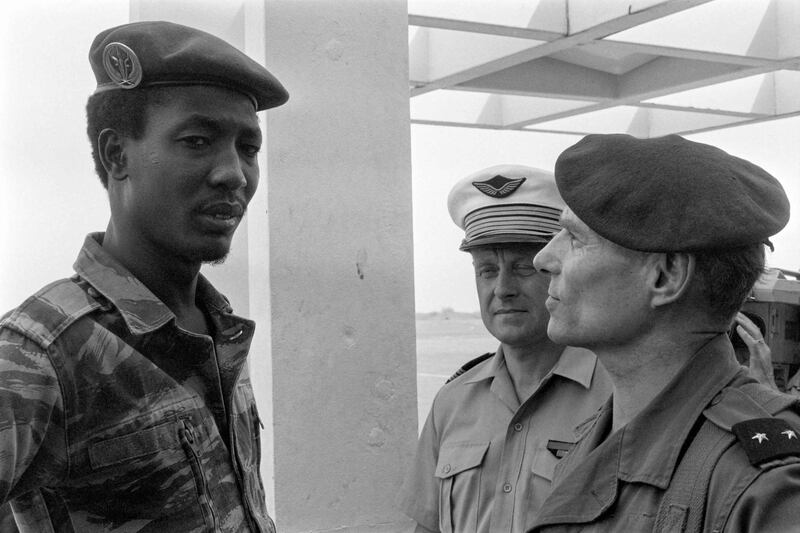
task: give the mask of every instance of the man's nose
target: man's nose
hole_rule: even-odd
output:
[[[494,291],[495,295],[499,298],[507,298],[515,296],[518,292],[519,289],[517,280],[511,269],[501,268],[497,276]]]
[[[216,187],[221,186],[231,190],[235,190],[246,187],[248,183],[247,176],[245,172],[245,164],[237,148],[233,146],[222,151],[218,156],[215,167],[211,172],[210,179],[212,186]]]
[[[555,252],[558,245],[557,240],[562,236],[563,230],[548,242],[546,246],[539,251],[533,258],[533,264],[537,271],[552,274],[558,272],[558,264]]]

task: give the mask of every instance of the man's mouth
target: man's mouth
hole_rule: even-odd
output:
[[[205,205],[199,210],[202,214],[216,218],[225,219],[237,217],[239,218],[243,216],[244,212],[243,206],[237,202],[217,202]]]
[[[208,223],[216,228],[225,229],[229,229],[236,226],[244,214],[244,207],[239,202],[213,202],[215,203],[206,204],[199,209],[199,214],[210,222]]]

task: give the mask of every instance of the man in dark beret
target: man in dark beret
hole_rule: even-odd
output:
[[[0,503],[10,502],[20,531],[169,531],[274,532],[259,471],[260,424],[246,364],[255,324],[234,314],[227,300],[199,273],[202,263],[222,261],[259,181],[257,155],[262,143],[257,112],[285,103],[289,94],[266,69],[226,42],[196,29],[165,22],[141,22],[115,27],[98,34],[90,49],[90,62],[98,83],[87,104],[88,134],[98,175],[108,194],[111,214],[106,232],[88,235],[74,265],[75,275],[46,286],[0,319]]]
[[[580,439],[574,450],[558,465],[556,485],[531,531],[727,531],[796,532],[800,523],[800,414],[797,400],[756,382],[737,362],[727,334],[738,311],[764,267],[765,243],[789,221],[789,202],[779,182],[761,168],[718,149],[675,136],[644,140],[624,135],[590,135],[562,153],[556,164],[555,179],[566,206],[561,218],[562,230],[534,259],[535,268],[550,274],[548,335],[557,343],[588,348],[595,352],[614,382],[614,395],[597,414],[580,427]]]

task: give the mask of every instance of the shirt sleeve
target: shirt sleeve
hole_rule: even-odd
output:
[[[435,473],[439,451],[439,441],[434,422],[434,413],[436,400],[431,408],[423,428],[419,439],[414,461],[407,475],[399,496],[399,507],[408,516],[413,519],[426,530],[433,532],[439,532],[439,503],[440,481],[435,477]]]
[[[766,470],[752,482],[737,500],[723,530],[730,533],[747,531],[756,532],[787,533],[798,531],[800,520],[800,464],[796,458],[791,458],[792,463]]]
[[[59,468],[66,466],[63,425],[63,408],[56,374],[45,349],[26,337],[9,328],[0,328],[0,505],[18,495],[51,482],[60,477]]]

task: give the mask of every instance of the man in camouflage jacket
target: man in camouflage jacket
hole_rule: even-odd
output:
[[[202,262],[222,260],[258,182],[257,152],[262,142],[256,112],[285,102],[289,95],[268,71],[225,42],[198,30],[164,22],[141,22],[108,29],[96,37],[89,56],[99,85],[87,106],[89,136],[101,181],[108,191],[112,215],[106,233],[89,234],[74,266],[76,275],[46,286],[0,320],[0,505],[9,501],[20,531],[56,531],[273,532],[275,527],[267,512],[260,473],[260,425],[247,368],[247,356],[255,324],[233,314],[228,302],[198,273]]]

